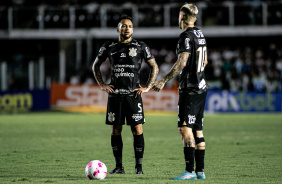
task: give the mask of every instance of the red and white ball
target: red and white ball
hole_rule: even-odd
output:
[[[85,168],[85,173],[87,178],[91,180],[93,179],[102,180],[106,178],[107,173],[107,169],[106,165],[102,162],[98,160],[93,160],[87,164]]]

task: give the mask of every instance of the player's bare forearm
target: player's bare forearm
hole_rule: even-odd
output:
[[[148,64],[151,68],[151,72],[149,80],[147,84],[148,89],[149,88],[153,88],[152,87],[155,81],[158,74],[159,70],[158,66],[155,60],[156,59],[152,59],[146,62],[148,63]]]
[[[183,52],[178,55],[178,59],[171,69],[163,79],[163,83],[164,81],[165,83],[179,74],[186,65],[187,61],[188,61],[189,53],[185,52]]]
[[[175,63],[171,69],[166,75],[166,76],[159,80],[155,82],[152,88],[153,90],[158,92],[159,91],[164,87],[165,83],[179,74],[186,65],[187,61],[188,61],[189,53],[185,52],[178,54],[178,59],[176,63]]]
[[[148,92],[152,87],[154,83],[157,76],[158,72],[159,71],[158,66],[155,60],[156,59],[150,59],[152,60],[148,60],[147,62],[151,69],[151,72],[149,80],[146,87],[144,89],[140,84],[139,87],[141,87],[133,90],[131,91],[135,92],[136,90],[136,94],[135,96],[137,99],[137,96],[141,96],[142,98],[142,94]]]
[[[93,64],[92,69],[94,76],[99,86],[103,85],[104,84],[101,73],[100,68],[101,64],[103,63],[100,59],[96,58]]]
[[[100,68],[101,64],[104,62],[97,58],[96,58],[93,64],[92,69],[94,76],[98,84],[102,90],[107,92],[108,93],[113,93],[114,91],[114,86],[112,85],[104,84],[101,73]]]

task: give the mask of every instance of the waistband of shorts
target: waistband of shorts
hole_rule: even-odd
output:
[[[109,93],[109,95],[107,96],[112,97],[123,97],[134,96],[135,94],[134,93],[128,94],[121,94]]]

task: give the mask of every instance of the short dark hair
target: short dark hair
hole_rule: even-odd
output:
[[[128,20],[132,21],[132,18],[129,16],[125,14],[124,14],[120,17],[119,22],[120,22],[125,19],[130,19]]]

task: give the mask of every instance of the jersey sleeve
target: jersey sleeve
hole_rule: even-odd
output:
[[[100,49],[97,57],[99,57],[97,58],[104,62],[108,56],[107,54],[108,52],[107,53],[108,47],[108,42],[104,43]]]
[[[143,59],[144,57],[145,61],[147,61],[154,58],[153,54],[152,54],[150,49],[147,45],[147,44],[143,42],[142,45],[143,55]]]
[[[180,34],[177,46],[177,54],[184,52],[186,52],[191,53],[191,49],[192,43],[191,45],[192,39],[188,36],[190,35],[186,34],[182,33],[183,34]]]

